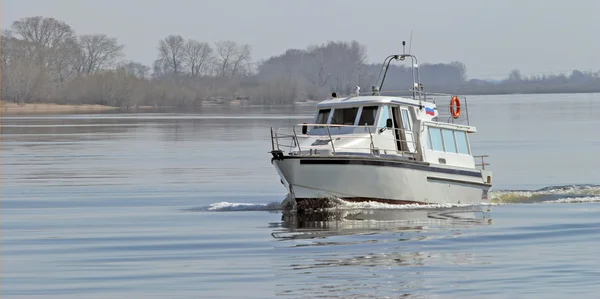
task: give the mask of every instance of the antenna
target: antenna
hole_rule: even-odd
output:
[[[410,32],[409,48],[409,53],[408,51],[409,55],[411,53],[412,41],[412,28]]]

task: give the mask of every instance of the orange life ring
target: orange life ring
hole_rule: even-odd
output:
[[[461,111],[460,105],[460,101],[458,97],[457,96],[453,96],[451,100],[450,107],[450,112],[453,118],[457,119],[460,115]]]

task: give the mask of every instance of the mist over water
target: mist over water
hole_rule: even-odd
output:
[[[333,208],[309,215],[296,215],[278,207],[287,194],[270,162],[269,127],[289,126],[311,120],[314,106],[275,108],[258,107],[208,108],[199,113],[93,114],[3,116],[1,125],[2,199],[2,286],[0,293],[3,298],[112,298],[135,297],[177,298],[239,298],[370,297],[457,298],[596,297],[599,258],[595,249],[600,245],[600,160],[594,158],[600,150],[600,140],[595,132],[600,125],[600,95],[596,94],[552,95],[468,96],[471,123],[479,132],[471,137],[473,153],[489,155],[488,161],[495,177],[489,205],[474,206],[400,207],[374,203],[339,203]]]

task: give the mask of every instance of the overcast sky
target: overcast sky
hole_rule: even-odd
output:
[[[179,34],[184,37],[212,43],[223,38],[252,45],[253,61],[277,55],[290,48],[304,48],[310,44],[320,44],[330,40],[356,40],[367,46],[369,61],[380,62],[389,54],[402,51],[401,40],[408,41],[413,30],[412,51],[422,62],[448,62],[456,60],[466,64],[469,78],[500,78],[506,76],[511,69],[518,68],[525,74],[568,72],[573,69],[599,71],[600,67],[600,0],[428,0],[412,1],[390,0],[345,0],[118,0],[1,0],[2,28],[8,28],[12,22],[20,18],[38,15],[52,17],[64,21],[73,27],[77,34],[102,33],[116,37],[124,44],[127,58],[150,65],[155,59],[158,40],[170,34]]]

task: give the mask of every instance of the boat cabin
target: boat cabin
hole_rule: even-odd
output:
[[[475,127],[438,121],[439,114],[435,103],[418,101],[410,98],[378,96],[369,96],[335,98],[319,103],[312,124],[303,124],[301,134],[297,134],[297,147],[294,154],[325,155],[372,155],[388,158],[408,159],[438,164],[472,167],[474,163],[467,133],[475,133]]]

